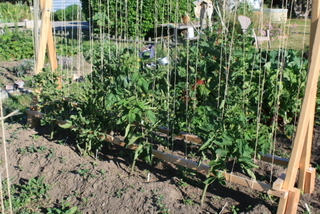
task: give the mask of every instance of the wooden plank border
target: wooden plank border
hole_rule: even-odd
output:
[[[286,198],[288,195],[288,191],[282,190],[283,189],[277,190],[272,189],[271,185],[260,182],[232,174],[233,173],[222,172],[226,181],[238,184],[258,191],[262,191],[280,198]],[[164,161],[169,162],[173,164],[182,166],[196,171],[203,174],[207,174],[210,167],[193,161],[187,160],[183,158],[172,155],[153,149],[152,153],[155,157]],[[101,136],[101,139],[110,143],[133,150],[137,149],[138,145],[137,144],[133,144],[126,147],[126,145],[124,141],[116,137],[106,134],[105,136]],[[27,112],[30,115],[37,118],[41,118],[45,115],[42,113],[28,109]],[[64,123],[61,120],[60,123]]]
[[[283,189],[278,190],[274,190],[270,185],[250,179],[235,175],[231,173],[223,172],[222,173],[226,181],[227,181],[241,185],[258,191],[262,191],[280,198],[284,198],[288,196],[288,191],[282,190]],[[168,162],[188,168],[196,171],[203,174],[207,174],[210,167],[193,161],[187,160],[183,158],[172,155],[153,149],[152,153],[155,157],[164,161]],[[107,134],[103,140],[114,144],[120,146],[125,147],[125,142],[119,138],[108,135]],[[134,150],[139,146],[135,144],[131,144],[128,148]]]

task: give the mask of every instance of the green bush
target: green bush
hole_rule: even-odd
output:
[[[25,59],[29,59],[33,57],[34,55],[33,43],[32,36],[32,32],[28,30],[24,31],[20,31],[18,28],[14,29],[4,28],[4,33],[0,35],[0,60],[9,60],[16,59],[14,60]]]
[[[62,21],[69,20],[67,21],[80,20],[85,20],[85,15],[81,10],[80,6],[74,4],[69,6],[64,9],[60,9],[55,12],[54,15],[54,20],[57,21]],[[81,11],[80,15],[79,12],[79,11]]]
[[[15,23],[23,19],[31,19],[31,14],[30,10],[28,6],[24,4],[18,4],[4,3],[0,3],[0,23],[11,23],[11,22]]]
[[[193,14],[193,5],[190,1],[186,0],[175,1],[161,0],[128,1],[106,0],[82,0],[83,10],[87,17],[93,21],[95,29],[101,29],[105,32],[112,35],[139,36],[144,36],[155,28],[159,23],[176,23],[180,22],[180,16],[188,12],[190,15]]]

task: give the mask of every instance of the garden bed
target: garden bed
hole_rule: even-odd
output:
[[[7,124],[7,137],[9,144],[8,155],[11,160],[9,164],[10,176],[14,177],[13,182],[22,184],[31,178],[45,176],[44,182],[50,185],[51,189],[48,193],[50,198],[38,204],[47,207],[58,206],[64,199],[70,202],[70,207],[77,206],[81,213],[87,212],[92,213],[165,213],[165,211],[172,213],[220,213],[231,213],[235,210],[239,213],[274,213],[277,207],[276,198],[270,197],[266,194],[228,182],[224,186],[216,182],[209,188],[204,206],[200,208],[199,201],[202,189],[200,180],[194,180],[194,175],[189,171],[175,166],[169,163],[161,162],[152,167],[138,160],[135,173],[130,176],[130,168],[131,160],[129,152],[117,146],[105,148],[103,153],[99,153],[97,159],[88,156],[80,157],[73,148],[67,145],[72,142],[72,137],[60,132],[56,136],[56,140],[52,141],[48,140],[49,132],[48,127],[39,127],[35,129],[29,129],[17,124]],[[320,209],[319,200],[320,192],[318,187],[312,195],[303,194],[299,203],[299,214],[306,211],[305,202],[313,213],[318,213]],[[312,164],[319,164],[320,144],[319,134],[320,129],[316,128],[314,134],[314,152],[312,158]],[[269,163],[260,162],[256,172],[262,177],[269,179],[269,174],[265,172],[271,168]],[[276,147],[284,153],[290,153],[289,142],[279,142]],[[275,176],[283,169],[275,166]],[[316,181],[316,187],[320,184],[319,175]],[[32,150],[26,151],[31,147],[39,149]],[[34,205],[33,211],[40,210]]]

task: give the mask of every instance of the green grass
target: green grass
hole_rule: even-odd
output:
[[[301,50],[302,52],[306,52],[308,50],[310,37],[310,26],[311,22],[310,19],[304,20],[306,19],[288,19],[286,23],[273,23],[271,24],[274,30],[271,31],[274,35],[271,36],[271,48],[272,50],[282,48],[288,49]],[[267,47],[267,43],[265,43],[261,45],[262,49],[266,49]],[[277,30],[281,28],[281,31]]]

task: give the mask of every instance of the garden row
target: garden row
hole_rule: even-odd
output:
[[[156,62],[151,59],[140,58],[136,49],[130,47],[119,49],[111,42],[96,43],[87,55],[94,64],[94,72],[87,76],[85,82],[63,85],[62,89],[56,89],[57,74],[44,71],[33,78],[42,90],[39,99],[40,103],[37,107],[45,114],[42,122],[51,124],[54,131],[57,120],[67,122],[59,127],[70,129],[76,138],[76,146],[81,155],[91,154],[104,148],[105,144],[102,140],[107,133],[116,133],[123,136],[126,147],[136,145],[133,155],[132,170],[138,157],[151,164],[155,144],[161,144],[167,148],[173,148],[173,138],[164,139],[154,134],[160,126],[170,129],[169,137],[182,131],[197,135],[204,143],[199,146],[196,155],[199,164],[206,160],[209,167],[204,191],[216,178],[222,178],[221,173],[224,170],[230,171],[227,162],[236,162],[250,176],[254,178],[254,174],[251,169],[256,167],[251,158],[259,152],[266,153],[273,147],[273,137],[279,130],[290,138],[293,133],[305,86],[307,60],[301,57],[301,53],[292,50],[258,51],[251,46],[251,39],[240,35],[233,35],[237,38],[222,38],[222,34],[213,34],[208,38],[202,37],[197,45],[182,47],[178,50],[169,51],[171,64],[164,66],[157,66],[152,69],[145,65]],[[69,96],[69,100],[60,100],[64,96]]]

